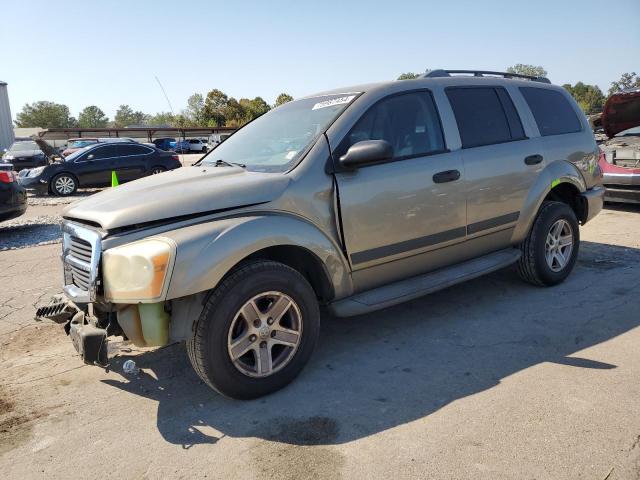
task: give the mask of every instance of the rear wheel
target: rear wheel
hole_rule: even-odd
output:
[[[161,173],[167,170],[166,169],[166,168],[162,166],[154,166],[151,170],[151,174],[153,175]]]
[[[71,195],[76,192],[78,187],[78,183],[76,179],[72,174],[62,173],[57,175],[51,180],[50,189],[52,192],[59,196],[67,196]]]
[[[521,245],[522,255],[519,261],[518,267],[521,278],[530,283],[541,286],[552,286],[564,281],[574,267],[578,252],[580,239],[578,223],[574,212],[567,204],[559,202],[544,202],[525,241]]]
[[[307,363],[317,343],[320,322],[318,305],[314,291],[305,278],[297,271],[283,264],[271,261],[255,261],[242,265],[225,279],[211,294],[195,326],[193,335],[187,344],[188,354],[195,371],[211,387],[220,393],[233,398],[244,399],[254,398],[276,391],[291,382]]]

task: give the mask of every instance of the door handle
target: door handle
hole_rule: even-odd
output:
[[[449,170],[440,172],[433,175],[433,179],[434,183],[443,183],[455,181],[460,178],[460,172],[457,170]]]
[[[536,155],[532,155],[525,157],[524,161],[526,165],[535,165],[541,163],[543,160],[543,156],[538,154],[534,154]]]

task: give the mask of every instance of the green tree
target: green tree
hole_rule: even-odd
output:
[[[204,113],[205,103],[204,97],[200,93],[195,93],[189,97],[187,101],[187,108],[185,112],[185,116],[196,126],[202,126],[205,122],[205,117]]]
[[[635,71],[630,73],[623,73],[620,79],[611,83],[611,86],[608,92],[608,95],[611,95],[616,92],[631,88],[640,88],[640,75],[637,75]]]
[[[598,86],[585,84],[582,82],[578,82],[573,86],[569,84],[562,85],[574,98],[578,103],[584,112],[588,115],[598,113],[602,111],[605,100],[605,96],[604,95]]]
[[[84,108],[80,113],[78,119],[78,126],[82,128],[103,128],[107,126],[109,120],[101,109],[95,105],[91,105]]]
[[[244,108],[235,98],[231,97],[228,100],[225,106],[223,107],[222,114],[225,120],[225,126],[234,127],[241,127],[245,122],[246,112]]]
[[[421,74],[412,72],[407,72],[400,74],[397,79],[398,80],[406,80],[415,79],[419,77],[420,77]]]
[[[32,128],[36,127],[45,128],[65,128],[74,127],[77,123],[75,119],[70,114],[69,108],[65,105],[47,101],[38,101],[31,104],[25,104],[21,112],[17,114],[15,123],[18,128]]]
[[[138,125],[145,124],[149,120],[150,116],[140,111],[133,111],[130,106],[126,105],[121,105],[118,109],[114,118],[114,126],[118,128],[122,128],[133,125]]]
[[[154,115],[150,116],[147,121],[147,124],[151,126],[170,127],[174,127],[176,120],[176,116],[169,112],[159,112]]]
[[[274,107],[277,107],[293,100],[292,96],[284,92],[279,95],[278,96],[275,101]]]
[[[506,72],[510,73],[540,77],[547,77],[548,73],[542,66],[536,66],[528,64],[517,64],[507,68]]]
[[[251,121],[269,111],[271,107],[267,104],[265,100],[260,97],[256,97],[252,100],[244,98],[239,101],[240,104],[244,110],[244,119],[245,123]]]
[[[228,96],[218,89],[209,90],[204,102],[203,119],[207,124],[209,126],[224,126],[226,119],[224,114],[225,108],[229,100]]]

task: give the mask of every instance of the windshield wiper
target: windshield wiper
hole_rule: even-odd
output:
[[[219,159],[215,161],[215,166],[227,166],[231,167],[235,165],[236,166],[238,166],[242,168],[246,168],[246,165],[238,163],[232,162],[232,163],[225,161],[221,159]]]

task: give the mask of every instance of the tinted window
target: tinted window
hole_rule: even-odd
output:
[[[484,87],[474,88],[454,88],[446,88],[446,93],[452,107],[456,120],[461,138],[463,148],[467,148],[506,142],[518,137],[512,137],[509,123],[496,89]]]
[[[119,155],[123,156],[134,155],[141,155],[149,153],[149,151],[147,148],[137,145],[131,145],[123,144],[118,146]]]
[[[395,158],[400,158],[423,155],[445,150],[443,137],[438,115],[431,95],[427,92],[414,92],[406,94],[398,95],[380,101],[367,111],[354,127],[340,146],[338,156],[342,156],[352,144],[366,140],[386,140],[392,145]]]
[[[546,136],[577,132],[581,130],[581,124],[574,110],[571,105],[562,93],[552,90],[540,88],[528,87],[521,87],[520,90],[533,114],[541,135]]]
[[[89,151],[89,155],[93,155],[92,160],[97,160],[105,158],[111,158],[117,156],[117,151],[115,145],[108,145],[104,146],[98,147]],[[83,160],[87,158],[85,157]]]
[[[505,89],[501,88],[497,88],[495,91],[500,99],[505,113],[507,117],[508,122],[512,139],[515,140],[525,138],[523,127],[518,113],[509,95]]]

